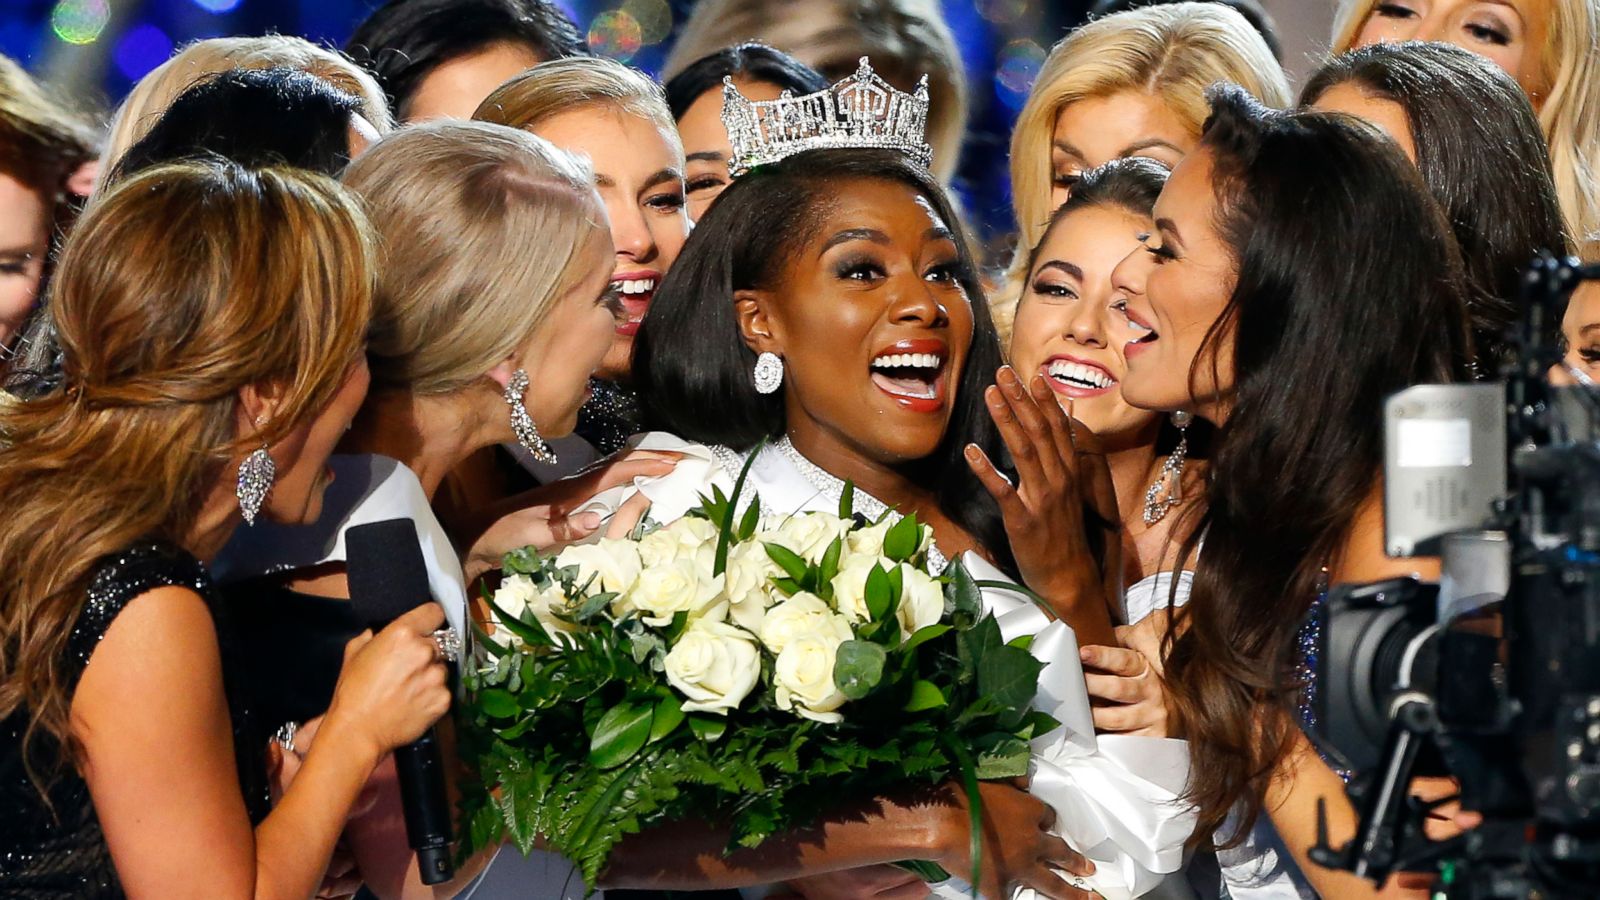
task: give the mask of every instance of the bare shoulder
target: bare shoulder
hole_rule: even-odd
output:
[[[1413,575],[1425,581],[1437,581],[1440,575],[1439,560],[1434,557],[1388,557],[1384,551],[1382,492],[1381,485],[1362,502],[1330,574],[1332,583],[1361,583]]]

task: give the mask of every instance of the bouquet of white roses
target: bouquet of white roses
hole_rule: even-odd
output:
[[[468,852],[509,838],[526,854],[538,837],[578,865],[591,889],[615,844],[628,834],[674,821],[710,821],[730,826],[733,846],[754,847],[771,834],[812,825],[842,796],[869,796],[962,778],[974,795],[976,779],[1022,776],[1028,770],[1029,740],[1056,727],[1054,719],[1030,709],[1042,664],[1027,653],[1025,639],[1006,644],[993,617],[981,616],[979,586],[958,562],[936,575],[928,569],[931,530],[911,516],[868,522],[853,515],[848,486],[838,515],[812,512],[764,517],[756,500],[739,512],[734,499],[717,490],[688,515],[665,526],[642,525],[632,538],[572,546],[551,557],[527,549],[506,556],[501,585],[489,600],[493,633],[480,636],[488,656],[467,676],[462,745],[476,778],[462,787]]]

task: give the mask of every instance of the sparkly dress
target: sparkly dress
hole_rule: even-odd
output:
[[[630,437],[641,429],[642,412],[636,392],[630,387],[599,379],[590,379],[591,396],[580,409],[575,433],[593,445],[602,457],[619,451]]]
[[[27,711],[19,711],[0,723],[0,897],[39,900],[62,898],[118,898],[124,895],[85,782],[70,765],[57,767],[62,757],[60,744],[45,735],[36,735],[29,749],[34,771],[47,778],[48,804],[24,766],[22,737],[28,723]],[[69,638],[66,672],[69,691],[74,690],[96,646],[121,610],[136,597],[157,587],[182,586],[198,592],[217,613],[208,573],[200,562],[182,550],[169,545],[143,543],[105,560],[93,576],[86,604]],[[259,822],[269,808],[264,760],[266,738],[229,691],[229,704],[242,787],[252,819]],[[227,681],[229,653],[225,621],[217,622]]]

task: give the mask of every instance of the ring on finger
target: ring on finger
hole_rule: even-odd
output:
[[[446,662],[459,656],[462,647],[460,635],[453,629],[449,627],[443,627],[432,632],[429,636],[434,644],[437,661]]]

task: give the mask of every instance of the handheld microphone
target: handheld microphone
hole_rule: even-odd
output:
[[[375,631],[420,605],[433,602],[416,527],[410,519],[400,518],[351,527],[346,533],[347,576],[350,599],[358,615]],[[417,853],[421,882],[432,885],[448,881],[455,875],[451,857],[452,827],[444,773],[434,729],[430,727],[419,739],[394,751],[409,846]]]

